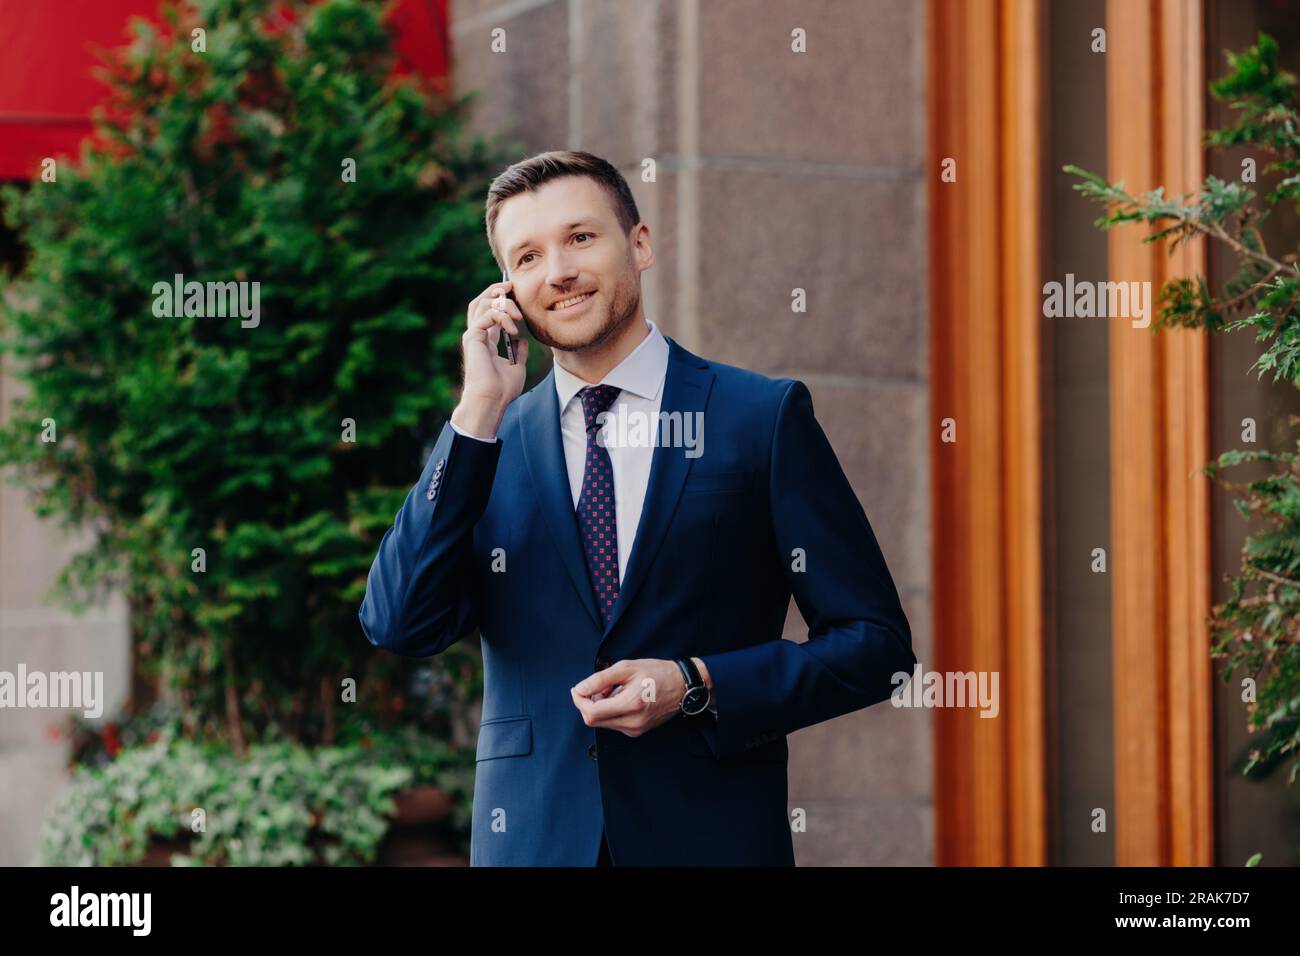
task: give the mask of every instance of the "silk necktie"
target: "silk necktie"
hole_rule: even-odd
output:
[[[598,607],[604,622],[608,623],[619,594],[618,548],[614,480],[609,452],[597,439],[599,428],[598,416],[610,408],[621,389],[608,385],[587,386],[578,393],[582,403],[585,421],[587,444],[582,487],[577,508],[577,513],[585,557]]]

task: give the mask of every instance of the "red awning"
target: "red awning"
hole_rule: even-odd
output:
[[[56,3],[27,0],[0,0],[0,31],[5,51],[0,60],[0,179],[35,179],[43,157],[79,154],[81,141],[90,134],[90,111],[106,96],[105,86],[91,74],[100,64],[94,49],[128,43],[127,19],[140,15],[158,21],[159,0],[60,0]],[[391,19],[398,31],[399,71],[417,71],[435,79],[448,76],[447,0],[400,0]]]

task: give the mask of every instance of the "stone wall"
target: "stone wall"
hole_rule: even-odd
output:
[[[923,667],[931,649],[928,414],[924,31],[924,4],[902,0],[755,2],[738,0],[453,0],[452,9],[453,68],[457,94],[476,91],[476,130],[524,143],[523,154],[565,148],[591,150],[617,165],[632,186],[658,260],[642,277],[647,313],[663,331],[704,357],[806,382],[814,397],[815,409],[870,519],[903,597]],[[807,832],[795,834],[799,865],[930,864],[933,858],[931,726],[927,711],[897,710],[885,703],[791,735],[790,802],[807,812]],[[805,640],[807,628],[792,602],[785,637]],[[790,310],[794,288],[807,290],[807,312]],[[806,30],[806,53],[792,53],[792,30]],[[506,52],[490,52],[495,28],[505,29]],[[656,182],[641,182],[644,159],[655,160]]]
[[[64,534],[54,522],[36,519],[26,494],[8,482],[8,472],[0,473],[0,671],[16,672],[20,663],[30,672],[103,671],[103,721],[113,715],[124,703],[129,691],[130,651],[125,602],[119,598],[77,616],[47,603],[46,597],[64,563],[79,550],[80,542]],[[72,710],[0,709],[0,867],[34,863],[43,816],[67,780],[66,765],[68,746],[64,729]],[[14,379],[0,373],[0,423],[8,420],[8,408],[19,392]]]

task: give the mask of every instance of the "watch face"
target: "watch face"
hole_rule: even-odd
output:
[[[706,708],[709,697],[708,689],[704,686],[697,686],[688,690],[683,699],[681,706],[683,711],[689,715],[697,714]]]

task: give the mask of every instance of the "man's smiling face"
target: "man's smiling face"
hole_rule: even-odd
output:
[[[610,198],[596,181],[586,176],[563,176],[509,198],[501,205],[495,228],[495,242],[502,253],[514,294],[531,335],[541,344],[566,351],[579,351],[599,347],[636,315],[640,305],[639,271],[653,263],[652,252],[638,269],[629,239],[619,225]],[[647,253],[649,229],[643,229]]]

